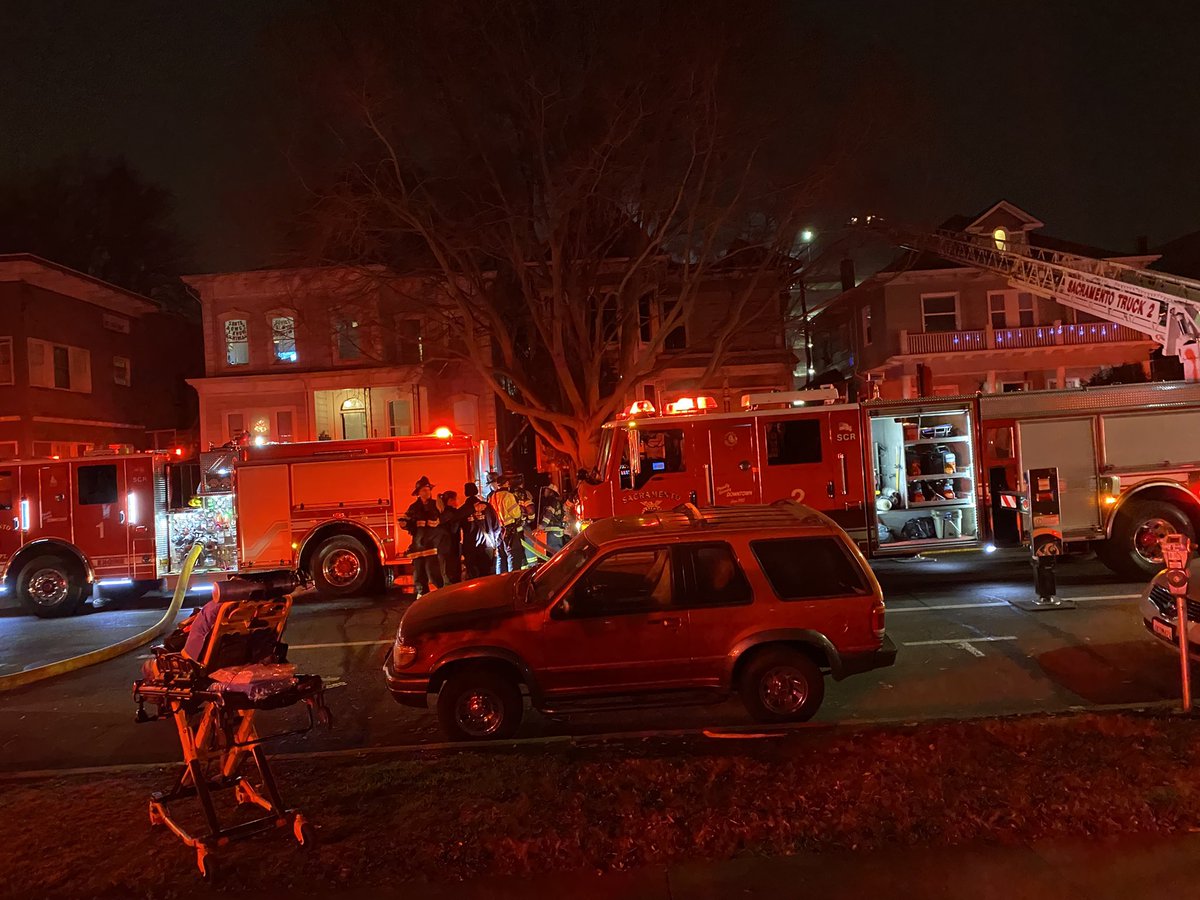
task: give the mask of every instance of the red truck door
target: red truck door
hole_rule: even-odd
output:
[[[45,538],[56,538],[69,543],[74,543],[71,518],[70,481],[70,465],[66,462],[39,464],[36,468],[37,491],[28,491],[30,524],[26,540],[35,540]],[[26,474],[32,474],[31,467],[27,467]]]
[[[8,563],[20,548],[22,544],[22,537],[20,515],[20,490],[21,468],[11,465],[0,465],[0,569],[6,569]]]
[[[124,497],[126,521],[129,543],[130,562],[133,567],[132,577],[136,580],[154,580],[157,575],[154,523],[153,460],[149,455],[125,459],[125,470],[126,492]]]
[[[76,464],[72,502],[75,527],[75,542],[90,558],[96,578],[132,577],[132,571],[128,563],[129,539],[125,506],[126,483],[123,461],[115,458],[103,462]]]
[[[701,506],[707,503],[702,480],[706,451],[691,423],[682,421],[666,424],[638,422],[636,427],[621,431],[615,438],[620,443],[612,452],[620,454],[620,465],[614,503],[614,515],[624,515],[671,509],[692,499],[693,491]],[[632,462],[631,445],[636,449],[637,465]]]
[[[758,459],[754,422],[714,422],[708,430],[709,453],[711,458],[714,501],[716,506],[729,506],[759,503],[761,496]]]

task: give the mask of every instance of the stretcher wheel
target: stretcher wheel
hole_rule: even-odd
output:
[[[197,845],[197,865],[201,875],[204,879],[211,882],[217,878],[218,868],[216,861],[210,851],[203,845]]]
[[[305,820],[303,816],[298,814],[295,818],[293,824],[293,828],[295,836],[299,844],[304,847],[311,847],[315,841],[315,833],[313,827]]]

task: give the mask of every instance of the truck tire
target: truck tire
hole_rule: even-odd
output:
[[[455,741],[480,740],[500,740],[510,738],[516,733],[523,715],[523,700],[520,689],[512,677],[483,666],[473,667],[451,674],[439,691],[436,704],[439,723],[446,736]]]
[[[43,618],[64,617],[76,613],[85,601],[89,587],[79,562],[57,554],[47,554],[35,557],[23,565],[17,577],[16,584],[18,597],[26,608],[35,615]]]
[[[318,595],[324,598],[336,598],[361,595],[377,588],[380,570],[378,559],[359,539],[348,535],[340,534],[325,539],[313,553],[310,573]]]
[[[1121,508],[1114,523],[1111,537],[1097,547],[1097,556],[1116,574],[1135,580],[1150,579],[1164,568],[1158,542],[1165,534],[1177,532],[1195,541],[1195,528],[1186,512],[1172,503],[1155,500],[1130,500]]]
[[[758,652],[748,663],[742,672],[737,687],[744,706],[756,721],[767,723],[804,722],[811,718],[821,706],[824,694],[824,678],[820,669],[810,656],[791,647],[773,646]]]

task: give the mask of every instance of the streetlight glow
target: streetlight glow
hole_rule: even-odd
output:
[[[800,237],[802,242],[807,243],[811,243],[815,237],[815,231],[811,228],[804,228],[801,232]]]

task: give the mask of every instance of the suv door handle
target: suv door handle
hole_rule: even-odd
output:
[[[660,625],[669,628],[677,628],[682,626],[682,618],[675,616],[667,616],[665,617],[654,617],[649,620],[649,624],[654,625]]]

